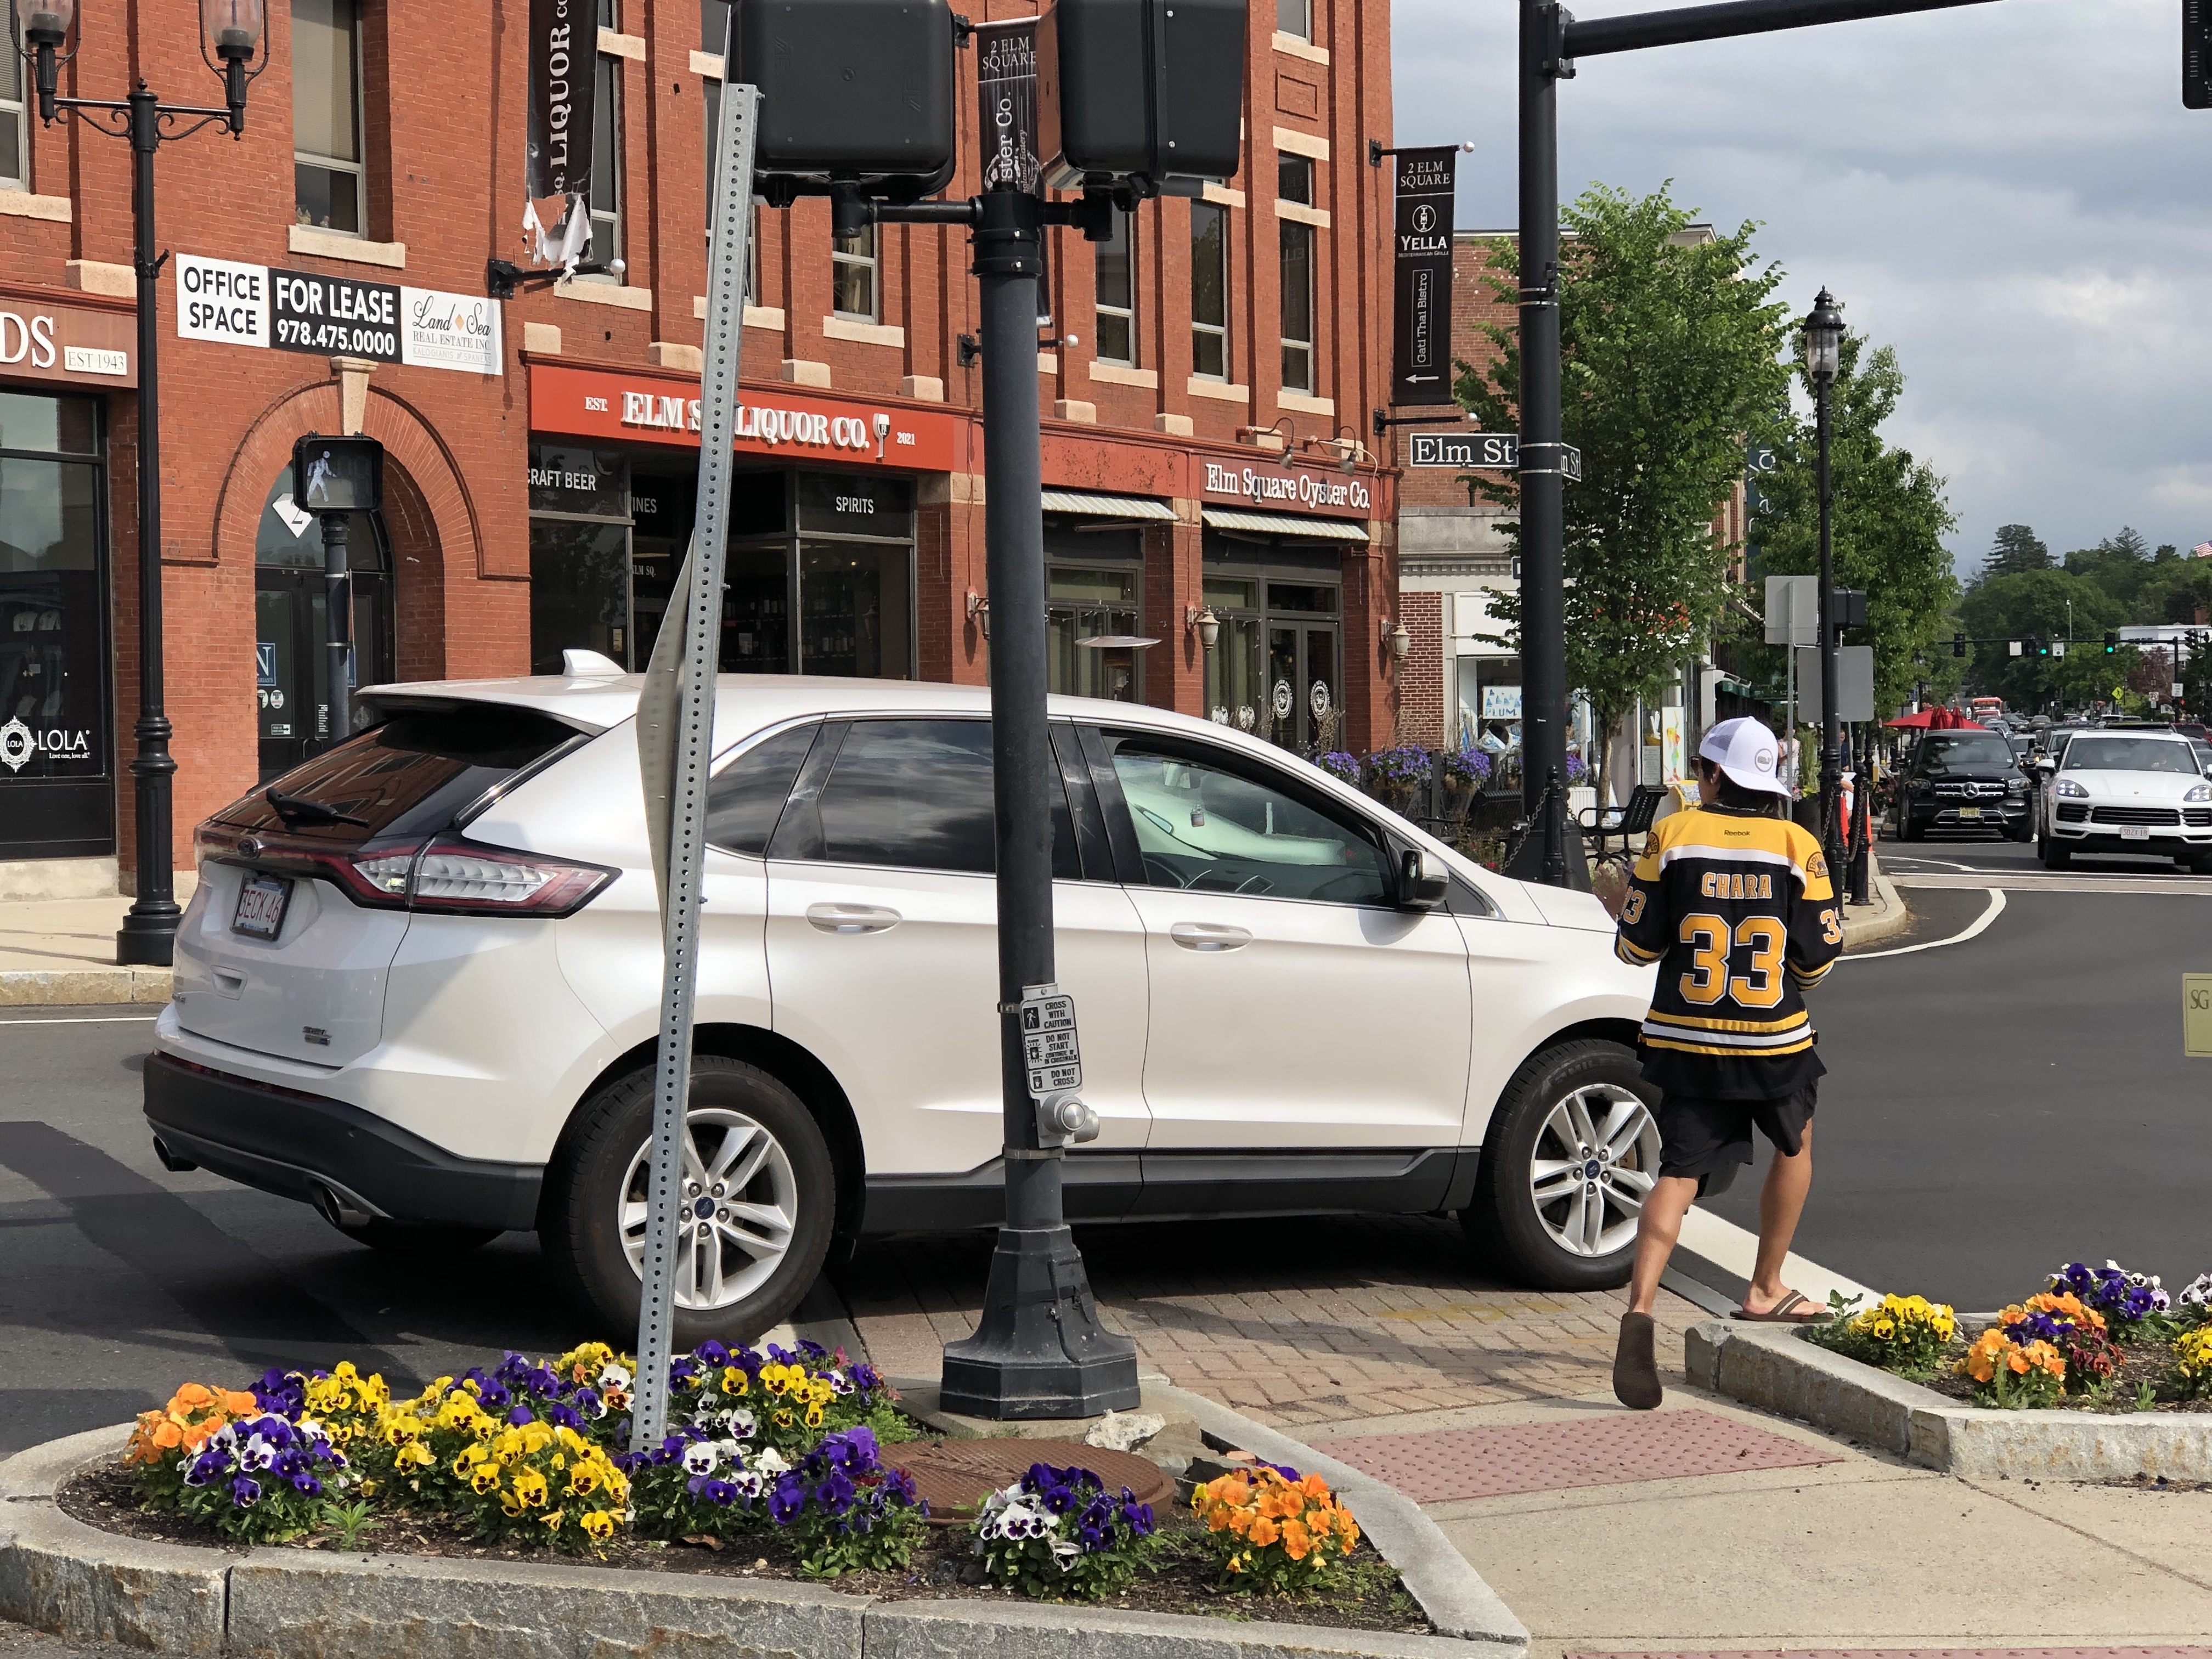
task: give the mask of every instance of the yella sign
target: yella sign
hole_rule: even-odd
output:
[[[483,297],[181,254],[176,256],[179,337],[495,375],[501,373],[501,314],[498,302]]]
[[[1370,512],[1372,497],[1369,482],[1359,477],[1299,469],[1263,469],[1205,460],[1200,478],[1202,496],[1213,499],[1233,498],[1262,507],[1301,509],[1317,513],[1364,517]]]
[[[129,311],[100,311],[14,297],[12,293],[0,290],[0,375],[100,388],[134,386],[134,315]]]
[[[953,470],[957,416],[827,397],[799,397],[746,390],[735,414],[734,447],[741,453],[787,454],[790,459],[933,471]],[[702,413],[694,383],[532,362],[531,366],[531,427],[534,432],[697,446]]]

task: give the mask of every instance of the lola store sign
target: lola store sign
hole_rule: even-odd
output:
[[[958,416],[854,399],[763,392],[746,388],[736,411],[733,447],[739,452],[912,471],[944,471],[953,469]],[[533,362],[531,366],[531,428],[534,433],[697,447],[702,410],[693,389],[678,381]]]

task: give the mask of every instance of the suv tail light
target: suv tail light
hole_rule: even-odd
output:
[[[524,915],[556,919],[574,914],[620,872],[607,866],[473,842],[451,834],[393,842],[373,848],[328,848],[301,838],[255,836],[210,822],[195,835],[198,859],[240,863],[262,871],[326,879],[362,907],[477,915]]]

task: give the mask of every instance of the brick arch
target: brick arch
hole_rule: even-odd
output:
[[[402,678],[440,678],[446,672],[446,599],[449,574],[474,575],[481,544],[475,507],[453,456],[435,431],[408,402],[370,386],[362,430],[383,444],[386,454],[385,524],[392,544],[396,609],[402,625],[397,668]],[[217,565],[251,572],[254,556],[254,539],[270,480],[289,463],[295,440],[311,433],[338,433],[343,424],[339,385],[331,380],[301,387],[273,403],[256,421],[234,457],[216,516],[214,553]]]

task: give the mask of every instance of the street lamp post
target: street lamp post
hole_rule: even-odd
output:
[[[1842,866],[1837,804],[1840,790],[1840,728],[1832,534],[1829,392],[1839,373],[1844,325],[1832,297],[1824,286],[1802,326],[1804,362],[1814,391],[1817,441],[1816,488],[1819,519],[1819,640],[1822,722],[1820,769],[1822,849],[1831,876],[1840,881]]]
[[[123,100],[58,96],[58,71],[77,54],[64,52],[77,0],[31,0],[20,39],[10,44],[32,70],[42,125],[70,115],[106,135],[127,139],[133,153],[134,269],[136,272],[138,422],[137,484],[140,696],[132,762],[137,854],[136,897],[116,938],[118,964],[169,966],[181,911],[175,899],[172,856],[172,726],[165,709],[159,439],[157,280],[164,256],[155,252],[154,157],[160,145],[218,123],[235,138],[242,134],[248,85],[262,70],[248,71],[264,27],[263,0],[200,0],[203,58],[224,86],[224,106],[164,106],[142,80]]]

